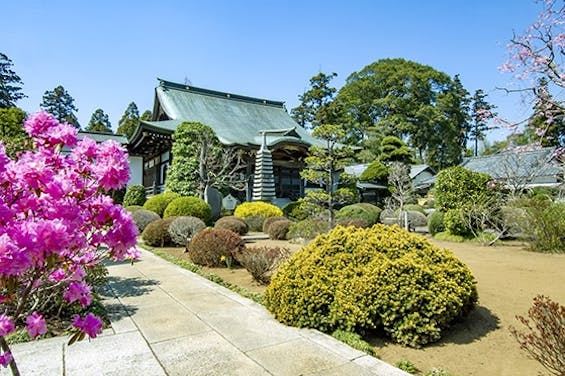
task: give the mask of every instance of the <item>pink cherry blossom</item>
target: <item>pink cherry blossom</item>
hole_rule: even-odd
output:
[[[34,312],[26,318],[27,329],[28,335],[29,333],[30,338],[34,339],[38,336],[45,334],[47,331],[46,323],[42,315],[37,313],[38,312]]]

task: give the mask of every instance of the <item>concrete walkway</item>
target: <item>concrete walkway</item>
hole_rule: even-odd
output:
[[[128,263],[117,263],[109,266],[110,278],[105,303],[111,314],[112,327],[95,339],[66,346],[67,338],[54,338],[13,346],[13,352],[23,375],[206,375],[240,375],[244,376],[263,375],[385,375],[398,376],[408,374],[315,330],[288,327],[279,323],[260,305],[143,250],[141,260],[132,265]]]

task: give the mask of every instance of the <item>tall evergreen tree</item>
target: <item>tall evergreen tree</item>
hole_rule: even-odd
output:
[[[310,79],[310,89],[305,91],[299,98],[301,102],[300,105],[291,110],[291,115],[296,122],[303,127],[308,127],[312,129],[324,124],[329,124],[331,121],[330,117],[331,113],[330,104],[333,100],[337,90],[329,85],[332,79],[336,77],[337,73],[326,74],[321,72]]]
[[[51,91],[46,91],[43,96],[42,102],[40,106],[42,109],[51,114],[60,122],[66,122],[80,129],[80,125],[74,112],[79,110],[74,104],[74,100],[61,84]]]
[[[87,131],[114,134],[111,128],[111,124],[108,116],[102,109],[96,109],[92,115],[89,122],[88,126],[85,130]]]
[[[141,114],[140,119],[142,121],[151,121],[152,117],[152,111],[150,110],[146,110]]]
[[[384,163],[391,162],[400,162],[405,164],[409,164],[413,163],[413,151],[407,146],[405,142],[398,138],[394,136],[387,136],[382,139],[380,146],[380,152],[378,156],[378,160]]]
[[[26,117],[26,112],[16,107],[11,107],[9,108],[0,108],[0,140],[4,146],[7,154],[11,157],[16,157],[18,153],[30,148],[32,145],[32,141],[25,130],[24,131],[23,123]]]
[[[0,108],[6,108],[15,107],[15,102],[27,96],[22,93],[22,88],[21,87],[22,83],[21,79],[12,68],[13,64],[11,60],[4,54],[0,52]]]
[[[474,142],[474,156],[478,156],[478,141],[484,141],[486,135],[486,131],[489,129],[488,125],[488,121],[496,116],[496,113],[492,111],[497,107],[486,101],[486,94],[480,89],[475,91],[473,98],[472,113],[472,122],[468,138]]]
[[[137,106],[135,102],[131,102],[126,109],[123,115],[119,121],[117,132],[117,134],[125,135],[129,139],[132,135],[138,125],[140,120],[139,111]]]

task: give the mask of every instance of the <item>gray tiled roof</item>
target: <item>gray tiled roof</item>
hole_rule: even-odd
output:
[[[106,133],[97,132],[79,131],[77,135],[77,139],[81,140],[85,137],[88,137],[99,143],[109,140],[115,141],[123,145],[127,145],[129,140],[123,135],[118,135]]]

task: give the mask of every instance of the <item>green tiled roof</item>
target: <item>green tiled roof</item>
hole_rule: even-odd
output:
[[[286,111],[283,102],[268,100],[209,90],[160,80],[160,84],[156,89],[156,99],[162,111],[170,120],[149,122],[144,123],[149,126],[158,128],[172,133],[180,123],[184,121],[200,122],[213,128],[220,141],[227,145],[238,145],[261,146],[262,138],[260,131],[267,130],[295,129],[295,131],[285,135],[267,135],[267,146],[273,146],[280,143],[297,143],[307,146],[321,144],[305,130],[296,124]]]

